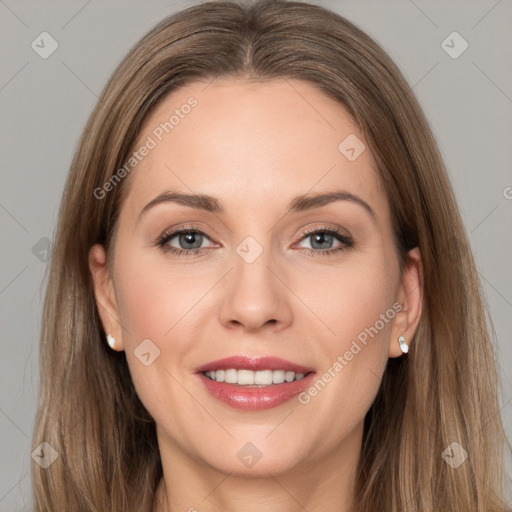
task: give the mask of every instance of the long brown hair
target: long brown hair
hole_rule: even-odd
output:
[[[389,360],[377,398],[366,416],[358,484],[356,509],[389,512],[461,511],[506,511],[502,498],[502,454],[506,439],[500,418],[497,395],[498,377],[477,272],[450,184],[431,130],[409,86],[389,56],[367,35],[344,18],[324,8],[300,2],[263,0],[254,2],[204,2],[164,19],[130,50],[107,83],[87,123],[73,159],[61,203],[44,306],[40,345],[41,385],[33,446],[47,441],[60,456],[46,469],[33,464],[33,486],[37,511],[151,511],[162,472],[154,423],[136,395],[123,354],[109,350],[95,304],[87,252],[95,242],[105,245],[110,264],[112,237],[129,178],[120,181],[103,199],[94,194],[124,164],[150,111],[170,92],[190,82],[234,77],[249,80],[297,79],[310,83],[346,107],[366,138],[376,160],[391,206],[397,247],[403,261],[411,247],[421,248],[424,278],[424,311],[408,356]],[[455,470],[442,455],[455,441],[468,453],[468,459]]]

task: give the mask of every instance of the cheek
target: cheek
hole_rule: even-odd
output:
[[[318,374],[319,383],[304,394],[302,403],[309,403],[314,408],[319,407],[325,410],[344,412],[330,419],[341,429],[349,429],[362,420],[377,393],[388,356],[390,328],[396,313],[393,306],[398,275],[398,263],[379,255],[368,258],[360,258],[329,273],[329,279],[322,279],[323,286],[304,286],[301,292],[322,322],[316,322],[318,335],[318,354],[321,370]]]
[[[145,407],[157,423],[162,423],[172,430],[179,431],[182,426],[179,419],[188,417],[192,412],[193,402],[184,399],[183,388],[181,387],[180,362],[186,359],[190,337],[185,336],[183,330],[189,319],[187,314],[198,299],[198,293],[193,286],[187,286],[182,278],[170,279],[170,273],[149,262],[144,263],[143,258],[134,257],[123,262],[119,261],[118,307],[123,326],[123,340],[127,361],[134,386],[138,395]],[[169,414],[171,403],[173,414]]]
[[[185,272],[172,269],[165,261],[157,262],[147,254],[133,254],[128,258],[118,258],[117,263],[116,295],[123,332],[123,341],[127,359],[135,386],[145,405],[154,410],[151,404],[159,399],[155,390],[165,390],[171,394],[179,392],[180,386],[171,378],[189,369],[184,367],[190,353],[194,348],[193,340],[197,337],[199,326],[198,312],[203,304],[199,301],[211,287],[212,276],[206,276],[198,272]],[[150,353],[150,360],[156,355],[155,361],[146,367],[137,357],[141,354],[141,347],[146,347],[143,353]]]
[[[364,339],[364,333],[376,325],[378,330],[384,334],[389,330],[390,323],[378,321],[393,305],[398,277],[398,263],[379,254],[349,259],[339,265],[325,269],[319,274],[304,278],[301,285],[297,282],[297,294],[313,314],[309,316],[311,325],[316,324],[318,334],[327,341],[328,353],[329,357],[349,346],[351,341],[359,337]]]
[[[185,319],[200,296],[205,284],[201,285],[201,279],[185,278],[163,266],[154,264],[154,261],[146,261],[141,257],[119,262],[119,270],[118,303],[120,315],[126,332],[122,334],[126,346],[133,348],[145,338],[153,339],[159,344],[165,340],[171,338],[180,327],[180,322]]]

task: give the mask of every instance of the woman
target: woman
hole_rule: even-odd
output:
[[[425,117],[399,70],[375,42],[346,20],[325,9],[303,3],[265,0],[253,3],[206,2],[163,20],[130,51],[108,82],[85,129],[73,161],[61,205],[45,305],[41,344],[41,394],[33,442],[59,454],[46,470],[34,464],[34,488],[37,511],[233,511],[435,511],[507,511],[501,496],[503,433],[497,400],[497,377],[475,265],[443,163]]]

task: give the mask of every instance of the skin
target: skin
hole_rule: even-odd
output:
[[[158,510],[237,511],[349,511],[353,500],[354,479],[360,453],[364,418],[378,390],[388,357],[402,356],[397,338],[402,334],[409,343],[417,327],[422,305],[421,260],[418,248],[410,252],[402,276],[393,240],[389,204],[368,145],[344,108],[305,82],[277,79],[259,83],[230,79],[209,84],[194,83],[171,93],[147,119],[136,147],[192,95],[199,103],[136,167],[121,211],[114,246],[112,273],[106,266],[103,246],[92,246],[89,259],[98,307],[105,331],[116,338],[115,350],[125,350],[132,378],[140,398],[155,420],[165,477],[158,488]],[[321,376],[366,328],[372,326],[396,302],[404,306],[307,405],[295,399],[261,412],[234,409],[210,396],[195,373],[197,367],[213,360],[237,354],[277,356],[312,368]],[[205,233],[199,255],[176,256],[155,245],[155,240],[164,232],[189,224]],[[169,202],[157,205],[138,218],[144,206],[165,190],[213,195],[223,204],[224,213],[212,213]],[[374,216],[355,201],[341,200],[301,212],[285,213],[286,206],[296,195],[343,190],[362,198],[373,210]],[[308,228],[338,228],[353,238],[354,246],[331,254],[319,254],[314,236],[303,235]],[[367,147],[355,161],[349,161],[337,147],[350,134],[355,134]],[[160,356],[147,367],[133,355],[138,345],[147,337],[160,349]],[[254,262],[248,264],[235,250],[248,235],[254,238],[264,250]],[[252,467],[246,467],[236,454],[248,441],[255,445],[262,456]],[[189,246],[176,235],[167,245],[186,250]],[[332,251],[344,244],[334,238],[324,247]]]

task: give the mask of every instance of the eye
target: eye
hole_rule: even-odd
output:
[[[308,252],[315,255],[322,254],[332,254],[353,247],[354,243],[351,237],[341,231],[342,230],[327,228],[317,228],[313,230],[307,231],[301,239],[300,242],[310,241],[310,247],[303,247]],[[336,246],[336,242],[339,244]]]
[[[164,252],[173,254],[179,256],[199,256],[205,251],[212,249],[212,246],[207,243],[212,240],[203,231],[190,227],[181,227],[171,232],[162,234],[157,240],[155,245],[159,246]],[[326,228],[317,228],[305,232],[299,242],[299,246],[308,253],[315,256],[332,254],[353,247],[354,243],[351,237],[338,229]],[[304,247],[300,245],[307,241],[310,241],[310,247]]]
[[[192,254],[198,254],[201,250],[211,248],[203,244],[211,239],[203,232],[201,230],[184,227],[176,229],[169,233],[164,233],[157,241],[157,245],[161,247],[165,252],[169,252],[177,255]]]

